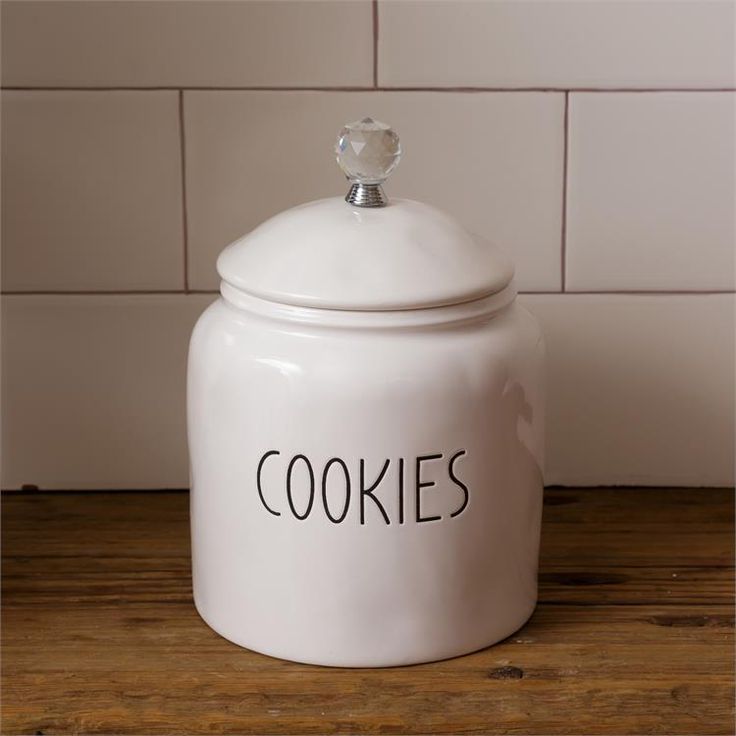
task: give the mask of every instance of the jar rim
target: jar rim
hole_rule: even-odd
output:
[[[515,301],[517,290],[513,281],[500,291],[484,296],[466,301],[437,306],[386,310],[354,310],[294,305],[265,299],[239,289],[228,282],[222,280],[220,288],[221,296],[226,303],[238,310],[277,320],[295,322],[307,325],[349,328],[408,328],[426,326],[455,324],[487,319],[505,308]]]

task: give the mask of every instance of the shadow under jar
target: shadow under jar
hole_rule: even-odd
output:
[[[543,342],[535,319],[515,301],[512,266],[499,252],[435,208],[410,200],[388,200],[380,185],[400,158],[399,140],[389,127],[367,118],[345,127],[338,138],[337,158],[351,182],[349,196],[312,202],[275,216],[224,250],[218,261],[222,295],[198,320],[190,345],[188,381],[188,425],[191,466],[191,511],[194,599],[200,615],[216,632],[239,645],[280,658],[325,665],[363,667],[403,665],[452,657],[488,646],[516,631],[535,609],[542,494],[543,403]]]

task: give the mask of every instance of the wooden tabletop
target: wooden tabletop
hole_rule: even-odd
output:
[[[243,650],[219,637],[200,620],[191,601],[187,493],[5,493],[2,511],[2,734],[316,734],[349,733],[416,734],[452,733],[503,734],[734,734],[733,493],[723,489],[550,489],[545,494],[539,606],[529,623],[502,643],[472,655],[433,664],[381,670],[347,670],[293,664]]]

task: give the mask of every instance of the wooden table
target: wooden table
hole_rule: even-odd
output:
[[[469,656],[433,664],[384,670],[344,670],[292,664],[243,650],[216,635],[198,618],[191,600],[187,493],[16,493],[3,496],[2,734],[194,734],[463,733],[584,734],[734,734],[733,495],[728,490],[638,489],[546,490],[539,607],[527,626],[500,644]]]

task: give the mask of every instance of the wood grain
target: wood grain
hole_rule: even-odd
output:
[[[384,670],[346,670],[291,664],[243,650],[217,636],[198,618],[191,601],[187,495],[183,493],[13,493],[3,497],[2,734],[185,734],[478,733],[489,734],[734,734],[733,492],[724,490],[690,489],[550,490],[546,492],[540,577],[540,604],[528,625],[504,642],[472,655],[434,664]]]

